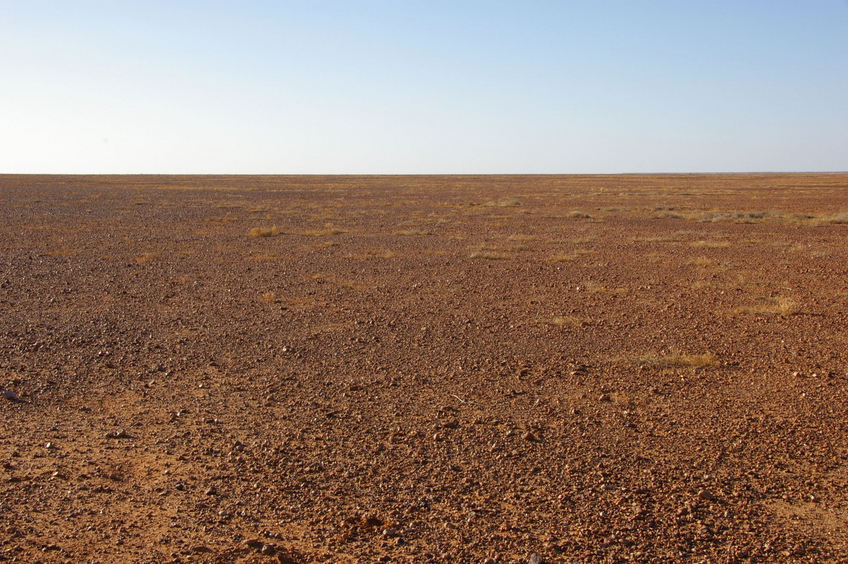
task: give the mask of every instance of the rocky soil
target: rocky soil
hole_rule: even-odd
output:
[[[848,561],[848,410],[848,175],[449,177],[115,177],[0,176],[0,562],[291,563],[840,562]]]

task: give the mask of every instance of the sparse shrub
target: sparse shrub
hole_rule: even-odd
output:
[[[636,363],[642,366],[658,369],[691,368],[703,368],[716,366],[720,365],[718,359],[714,354],[709,352],[701,354],[688,354],[677,351],[673,351],[663,355],[650,353],[637,358]]]
[[[253,237],[273,237],[278,236],[280,232],[277,226],[270,227],[272,228],[255,227],[249,230],[248,236]]]
[[[700,241],[691,242],[691,246],[696,248],[715,249],[719,249],[728,248],[731,246],[729,242],[725,241],[712,241],[700,240]]]
[[[779,298],[770,299],[768,303],[751,306],[745,306],[737,308],[732,312],[736,314],[773,315],[778,315],[786,317],[798,314],[801,309],[799,304],[791,298],[787,297],[777,297]]]
[[[426,231],[412,229],[410,230],[405,230],[397,231],[393,232],[393,235],[398,236],[410,236],[429,235],[430,233]]]
[[[149,252],[135,258],[136,264],[141,265],[156,259],[160,257],[162,253],[156,252]]]
[[[579,327],[588,325],[587,321],[578,317],[571,315],[565,316],[555,316],[544,323],[558,327],[563,327],[567,326],[574,327]]]
[[[470,256],[471,259],[479,259],[496,260],[500,260],[509,258],[509,255],[502,253],[495,252],[486,250],[480,250],[472,253]]]
[[[521,206],[521,201],[514,199],[507,199],[505,200],[496,200],[485,202],[482,206],[495,207],[510,207]]]
[[[534,235],[518,234],[513,235],[509,236],[508,240],[512,241],[521,242],[529,242],[537,240],[538,237]]]

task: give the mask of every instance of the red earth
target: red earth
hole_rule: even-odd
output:
[[[81,563],[534,562],[848,562],[848,443],[848,175],[844,174],[800,175],[438,176],[316,177],[0,176],[0,562]]]

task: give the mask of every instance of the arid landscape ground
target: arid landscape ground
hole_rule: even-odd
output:
[[[470,176],[320,177],[0,176],[0,525],[0,563],[291,563],[846,562],[848,553],[848,175]]]

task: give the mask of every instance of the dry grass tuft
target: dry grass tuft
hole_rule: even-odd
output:
[[[161,256],[161,252],[149,252],[142,255],[134,258],[135,262],[139,265],[147,263],[156,259]]]
[[[412,236],[429,235],[430,233],[426,231],[417,230],[411,229],[413,230],[404,230],[392,232],[394,236]]]
[[[670,236],[653,236],[649,237],[634,237],[630,240],[633,242],[647,242],[670,243],[679,242],[683,240],[678,237]]]
[[[583,237],[579,238],[561,238],[553,239],[549,240],[549,243],[556,244],[586,244],[592,242],[597,238],[594,237]]]
[[[687,265],[696,266],[706,268],[717,265],[714,260],[701,256],[703,257],[698,257],[690,260],[686,262]]]
[[[732,245],[726,241],[712,241],[700,240],[700,241],[691,242],[691,246],[696,248],[711,249],[721,249],[728,248]]]
[[[513,207],[520,206],[521,202],[516,199],[507,199],[505,200],[496,200],[485,202],[482,206],[493,207]]]
[[[820,216],[813,218],[812,222],[816,224],[848,224],[848,212],[843,212],[835,214],[824,216]]]
[[[662,355],[651,353],[646,354],[636,359],[634,363],[644,366],[656,369],[695,368],[704,368],[718,366],[719,362],[718,358],[713,353],[693,354],[688,354],[677,351],[671,351],[670,353]]]
[[[538,239],[538,237],[534,235],[518,234],[513,235],[509,236],[508,240],[518,242],[529,242],[534,241]]]
[[[744,306],[733,310],[733,314],[774,315],[779,315],[784,317],[788,317],[800,313],[801,309],[800,304],[794,300],[788,297],[769,298],[767,303],[760,304],[753,306]]]
[[[510,255],[503,253],[487,250],[480,250],[472,253],[469,258],[473,259],[500,260],[511,258]]]
[[[558,327],[581,327],[589,324],[587,320],[571,315],[565,316],[555,316],[549,320],[546,320],[544,323]]]
[[[262,295],[262,301],[263,301],[267,303],[281,303],[281,299],[280,301],[276,296],[274,292],[267,292]]]
[[[280,232],[277,226],[270,227],[272,228],[255,227],[249,230],[248,236],[253,237],[274,237],[280,235]]]
[[[561,253],[552,256],[547,259],[549,263],[560,262],[573,262],[582,256],[591,255],[596,251],[590,250],[582,249],[578,249],[569,254]]]

